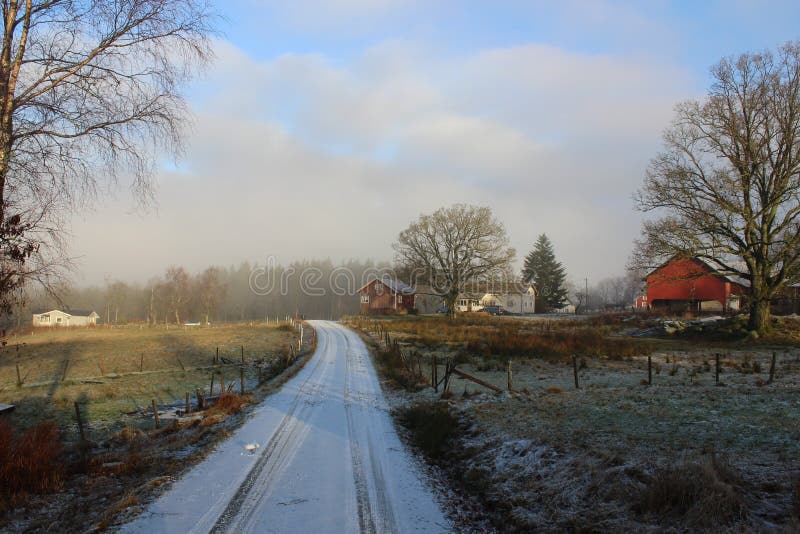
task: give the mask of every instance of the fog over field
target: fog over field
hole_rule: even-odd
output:
[[[512,2],[489,17],[451,2],[336,2],[330,3],[292,2],[290,6],[243,1],[226,4],[223,32],[213,45],[218,59],[189,92],[195,122],[183,161],[162,163],[155,207],[138,211],[125,188],[73,219],[71,251],[77,257],[76,284],[100,284],[107,278],[144,281],[176,263],[196,272],[210,265],[231,265],[275,256],[283,263],[302,258],[392,260],[391,242],[418,214],[457,202],[489,206],[505,225],[519,261],[540,233],[548,233],[572,280],[595,279],[622,273],[642,219],[632,199],[679,101],[704,95],[708,66],[728,54],[772,47],[792,37],[791,16],[777,18],[747,2],[730,4],[722,15],[712,5],[679,11],[668,6],[640,7],[610,2],[566,3],[561,7]]]

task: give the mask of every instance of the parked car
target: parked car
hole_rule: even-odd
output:
[[[500,306],[486,306],[479,310],[494,316],[510,315],[510,312],[504,308]]]

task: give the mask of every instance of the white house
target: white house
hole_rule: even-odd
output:
[[[481,304],[481,294],[471,294],[461,293],[456,301],[456,312],[475,312],[480,311],[483,307]]]
[[[496,292],[487,292],[480,298],[479,302],[480,308],[491,306],[498,306],[512,313],[525,314],[531,314],[535,313],[535,301],[536,293],[535,288],[531,285],[516,285],[508,288],[508,291]]]
[[[93,311],[82,311],[74,310],[68,313],[57,309],[51,310],[34,310],[32,318],[32,326],[37,327],[66,326],[84,326],[95,325],[99,315]]]
[[[553,313],[564,314],[576,314],[576,306],[567,298],[563,307],[553,310]]]

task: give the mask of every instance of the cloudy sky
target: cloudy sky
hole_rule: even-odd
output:
[[[799,37],[800,4],[795,2],[730,0],[687,2],[382,0],[278,1],[236,0],[218,3],[223,21],[213,66],[187,90],[195,120],[186,155],[177,166],[164,166],[158,177],[157,206],[146,212],[137,211],[125,188],[72,221],[72,252],[78,259],[78,284],[101,283],[108,277],[143,281],[175,263],[196,271],[212,264],[229,265],[275,256],[281,262],[304,258],[391,260],[391,242],[419,214],[459,201],[490,206],[505,225],[520,258],[530,249],[540,232],[549,235],[573,280],[596,279],[622,273],[641,219],[631,199],[678,101],[702,97],[709,82],[708,68],[724,56],[770,48]]]

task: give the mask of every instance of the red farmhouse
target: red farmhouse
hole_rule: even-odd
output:
[[[387,314],[408,313],[414,308],[415,298],[415,293],[414,289],[402,282],[386,277],[371,281],[358,290],[360,297],[360,314],[365,315],[374,315]]]
[[[738,311],[741,306],[741,297],[747,293],[749,282],[739,277],[725,274],[723,266],[712,260],[696,258],[685,258],[677,256],[647,275],[645,301],[650,308],[673,311],[716,312]]]

